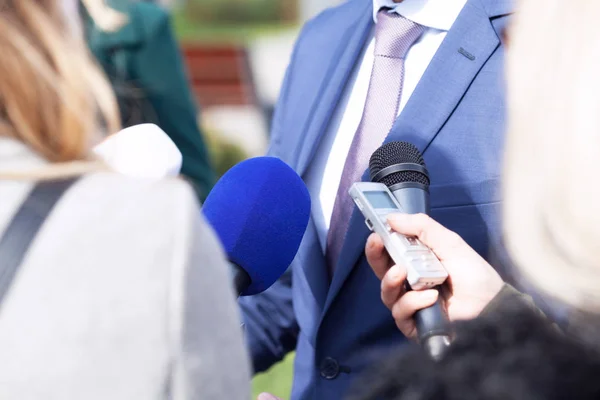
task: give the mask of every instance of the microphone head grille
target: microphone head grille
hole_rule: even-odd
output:
[[[369,166],[371,179],[379,172],[385,168],[393,165],[405,163],[411,163],[418,164],[425,167],[425,162],[420,152],[413,144],[406,142],[401,142],[397,141],[384,144],[373,153],[370,159]],[[411,182],[418,183],[428,186],[430,182],[428,176],[423,173],[415,171],[402,171],[389,174],[378,181],[385,184],[389,187],[399,183]]]

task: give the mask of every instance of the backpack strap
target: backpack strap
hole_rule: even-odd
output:
[[[11,221],[0,240],[0,305],[1,305],[31,244],[35,238],[39,230],[58,201],[63,195],[79,178],[71,178],[63,180],[41,182],[36,184]]]

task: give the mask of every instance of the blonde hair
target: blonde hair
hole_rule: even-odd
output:
[[[596,181],[600,168],[600,52],[600,32],[597,27],[597,17],[600,13],[600,2],[591,0],[574,0],[567,5],[560,0],[526,0],[521,2],[512,22],[507,58],[509,129],[506,146],[504,185],[505,199],[504,207],[505,235],[510,252],[519,268],[529,280],[548,294],[582,310],[600,312],[600,187]]]
[[[0,12],[0,109],[0,136],[16,138],[46,159],[56,164],[34,174],[43,177],[74,174],[78,171],[86,172],[94,167],[93,159],[90,155],[90,148],[102,132],[116,132],[119,128],[119,118],[117,104],[109,84],[89,56],[82,38],[72,35],[58,0],[4,0]],[[19,172],[1,172],[0,177],[16,179],[21,176]]]

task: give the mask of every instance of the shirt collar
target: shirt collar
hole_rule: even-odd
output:
[[[396,3],[392,0],[373,0],[373,17],[375,22],[377,22],[377,13],[383,7],[391,8],[390,12],[395,12],[412,21],[421,25],[443,31],[448,31],[451,27],[468,0],[405,0],[400,3]]]

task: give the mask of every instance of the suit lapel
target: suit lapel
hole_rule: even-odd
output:
[[[309,220],[309,226],[303,239],[302,246],[302,250],[297,256],[302,272],[294,283],[295,286],[306,288],[312,293],[316,305],[319,310],[319,318],[324,306],[329,286],[329,280],[327,267],[313,218]],[[304,298],[297,300],[309,305],[304,308],[311,309],[310,302]],[[310,326],[316,326],[316,322],[315,324]]]
[[[499,39],[490,21],[491,17],[482,2],[489,2],[493,0],[470,0],[465,6],[432,60],[400,116],[396,121],[384,142],[403,140],[411,142],[424,152],[451,115],[481,68],[499,45]],[[351,217],[348,231],[336,269],[326,302],[324,315],[328,310],[352,270],[364,253],[364,245],[370,232],[366,227],[361,213],[355,208]],[[369,181],[368,172],[363,175],[362,181]]]
[[[490,18],[493,18],[508,15],[512,13],[514,9],[515,0],[480,0],[482,6]]]
[[[347,9],[339,11],[338,21],[331,21],[328,30],[323,31],[318,45],[322,48],[314,50],[316,55],[328,61],[320,68],[327,71],[322,77],[316,91],[311,91],[309,103],[310,107],[306,109],[308,113],[304,119],[305,123],[298,126],[299,130],[294,134],[302,138],[297,152],[294,164],[298,173],[302,176],[313,157],[344,90],[347,82],[355,66],[368,37],[373,23],[372,18],[372,1],[351,1],[344,5]],[[307,76],[307,80],[315,78]]]
[[[417,146],[421,151],[425,151],[451,115],[468,89],[474,78],[499,45],[500,41],[490,21],[490,17],[479,0],[468,2],[432,60],[406,107],[395,123],[386,141],[407,140]]]
[[[304,86],[299,88],[301,101],[294,110],[293,121],[305,121],[292,126],[286,137],[297,139],[294,143],[290,142],[287,148],[289,162],[300,176],[304,175],[316,151],[349,78],[369,35],[372,24],[372,2],[368,0],[354,0],[342,5],[331,14],[323,27],[319,27],[320,32],[319,37],[310,44],[311,58],[303,57],[303,63],[296,66]],[[329,279],[326,264],[313,221],[307,231],[298,258],[301,259],[302,277],[310,289],[320,309],[323,309],[329,286]]]

